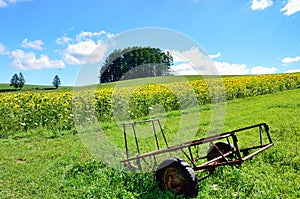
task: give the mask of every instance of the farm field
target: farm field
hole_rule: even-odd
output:
[[[215,103],[222,101],[261,95],[274,92],[300,88],[300,73],[293,74],[287,74],[256,76],[226,77],[222,79],[210,79],[206,81],[200,80],[171,82],[169,83],[150,84],[139,86],[108,88],[99,88],[94,90],[88,89],[83,91],[39,92],[30,92],[4,93],[0,94],[0,137],[4,137],[15,131],[44,128],[60,131],[74,128],[74,121],[83,121],[93,120],[95,116],[100,121],[122,120],[140,118],[148,116],[154,106],[158,104],[166,111],[186,109],[200,105]],[[74,110],[81,113],[74,116]]]
[[[130,173],[112,168],[94,158],[83,144],[73,124],[74,118],[71,108],[72,100],[72,92],[68,91],[61,92],[43,92],[6,93],[0,94],[0,125],[0,196],[4,198],[145,198],[174,198],[173,194],[163,192],[158,189],[152,173]],[[240,169],[228,167],[218,168],[216,174],[199,183],[199,198],[300,198],[300,153],[299,148],[300,124],[299,120],[300,108],[300,74],[263,76],[242,78],[238,77],[224,79],[227,99],[225,122],[223,131],[231,130],[260,122],[267,122],[270,126],[270,131],[275,145],[261,154],[244,163]],[[141,111],[153,104],[162,101],[151,101],[151,99],[158,99],[168,102],[162,106],[166,109],[169,122],[166,127],[168,134],[176,131],[177,125],[173,125],[180,120],[182,113],[173,103],[174,99],[167,86],[161,85],[157,87],[163,96],[148,92],[155,89],[151,87],[141,87],[132,99],[137,104],[147,104],[132,115],[135,120],[146,117],[150,113]],[[202,117],[199,123],[200,128],[204,130],[208,128],[211,115],[210,97],[206,94],[207,90],[203,89],[197,96],[198,101],[201,102],[200,109]],[[97,89],[96,111],[109,114],[111,110],[107,104],[110,98],[111,88]],[[102,119],[101,123],[108,131],[117,132],[118,128],[110,123],[111,115],[107,116],[100,114],[96,116]],[[194,79],[191,84],[200,89],[203,82]],[[123,135],[115,138],[119,144],[123,142]],[[187,109],[186,113],[187,119],[194,114]],[[188,124],[193,125],[193,119]]]
[[[24,85],[24,86],[21,91],[17,89],[18,90],[16,90],[8,84],[0,84],[0,93],[7,92],[16,92],[33,91],[49,91],[54,90],[56,89],[52,86],[38,85]],[[60,86],[58,90],[63,91],[71,90],[74,88],[67,86],[62,86],[61,88]]]

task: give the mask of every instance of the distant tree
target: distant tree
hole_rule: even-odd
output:
[[[10,86],[13,86],[16,90],[17,88],[22,89],[25,84],[25,82],[26,82],[24,77],[22,73],[19,73],[19,77],[17,74],[14,74],[10,81]]]
[[[24,77],[22,73],[19,73],[19,79],[18,86],[21,90],[25,84],[25,82],[26,82]]]
[[[10,82],[10,86],[13,86],[16,90],[19,86],[18,87],[19,82],[19,78],[17,74],[14,74],[11,79]]]
[[[52,83],[55,88],[57,89],[61,84],[61,83],[60,79],[58,75],[57,74],[54,78]]]
[[[173,58],[169,52],[162,52],[159,48],[143,47],[130,47],[122,50],[118,49],[111,53],[106,59],[100,70],[100,81],[101,83],[117,81],[121,79],[130,79],[146,77],[152,77],[159,76],[168,75],[170,67],[173,63]]]

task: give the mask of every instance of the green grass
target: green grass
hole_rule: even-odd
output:
[[[155,83],[172,83],[176,82],[200,80],[212,78],[216,78],[216,76],[212,76],[194,75],[189,75],[185,76],[166,76],[150,77],[142,78],[132,79],[121,81],[121,80],[116,82],[102,83],[97,86],[100,88],[105,88],[124,87],[139,86],[144,84]]]
[[[8,84],[0,84],[0,92],[12,92],[29,91],[46,91],[55,90],[55,87],[51,86],[43,85],[31,85],[25,84],[23,88],[21,90],[17,89],[15,89]],[[67,86],[62,86],[57,89],[60,91],[68,91],[73,89],[73,87]]]
[[[84,146],[80,137],[75,131],[53,131],[42,129],[16,132],[0,140],[0,197],[5,198],[174,198],[173,194],[163,192],[158,189],[152,174],[132,173],[114,169],[94,159],[90,152]],[[300,153],[299,149],[300,135],[300,124],[299,120],[300,108],[300,89],[252,97],[227,101],[225,123],[223,131],[231,130],[260,122],[267,122],[270,126],[270,131],[275,145],[252,159],[244,163],[240,169],[225,167],[218,168],[216,174],[199,183],[199,198],[300,198]],[[167,133],[177,132],[182,115],[186,120],[186,126],[191,130],[199,127],[200,131],[205,131],[208,127],[211,114],[210,105],[201,106],[199,126],[195,127],[196,122],[191,112],[182,113],[178,111],[168,112],[168,122],[165,127]],[[108,123],[100,123],[105,131],[117,145],[123,146],[123,136],[115,125]]]

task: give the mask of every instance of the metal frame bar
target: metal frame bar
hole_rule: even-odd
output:
[[[240,164],[265,150],[274,145],[271,138],[269,131],[269,126],[265,123],[261,123],[253,125],[227,132],[191,141],[178,145],[172,146],[168,146],[168,143],[161,125],[159,119],[151,119],[147,120],[135,122],[131,122],[123,124],[125,146],[127,159],[121,161],[125,165],[135,169],[142,169],[141,163],[141,159],[147,163],[145,158],[149,157],[153,157],[156,165],[157,163],[157,155],[177,151],[181,151],[189,161],[192,165],[195,171],[209,171],[208,176],[201,178],[201,180],[206,178],[215,172],[215,168],[219,166]],[[230,137],[233,142],[234,150],[223,154],[221,150],[217,148],[220,154],[220,156],[199,165],[196,164],[199,160],[207,158],[207,156],[199,157],[194,157],[191,147],[196,147],[202,144],[211,142],[213,146],[215,141],[223,139],[227,139],[227,141],[230,145]],[[157,150],[142,154],[140,152],[135,125],[144,122],[149,122],[152,124]],[[238,142],[237,133],[254,128],[259,128],[259,145],[246,148],[239,149]],[[133,157],[129,157],[129,153],[126,132],[126,125],[131,125],[134,135],[138,154]],[[154,122],[157,122],[161,133],[163,137],[166,147],[161,149],[160,148],[156,130]],[[267,136],[268,143],[263,145],[263,129]],[[228,160],[227,157],[233,154],[237,154],[237,158],[233,160]],[[138,165],[137,167],[130,163],[135,160]],[[259,149],[249,154],[248,153],[249,150],[253,150],[255,149]],[[226,159],[222,163],[217,161],[222,159]],[[188,152],[185,152],[184,149],[188,149]],[[248,154],[242,156],[241,151],[244,154]]]

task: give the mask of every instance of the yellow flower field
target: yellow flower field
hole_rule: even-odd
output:
[[[87,120],[95,116],[101,121],[114,119],[119,116],[119,119],[132,119],[147,116],[151,110],[153,106],[160,105],[165,111],[178,110],[197,105],[211,103],[213,98],[216,101],[225,99],[230,100],[236,98],[241,98],[260,95],[280,91],[300,88],[300,73],[294,73],[292,74],[282,74],[251,76],[222,77],[223,85],[217,80],[215,84],[213,79],[209,80],[209,89],[207,83],[203,80],[196,80],[188,82],[178,82],[162,84],[152,84],[135,87],[109,88],[98,88],[95,92],[87,91],[82,91],[79,98],[73,99],[73,92],[68,91],[62,92],[30,92],[8,93],[0,94],[0,136],[10,131],[22,130],[26,130],[43,127],[60,130],[69,129],[73,128],[74,124],[74,119],[78,119],[72,111],[75,108]],[[122,118],[125,112],[126,117]],[[213,90],[213,93],[209,92]]]

